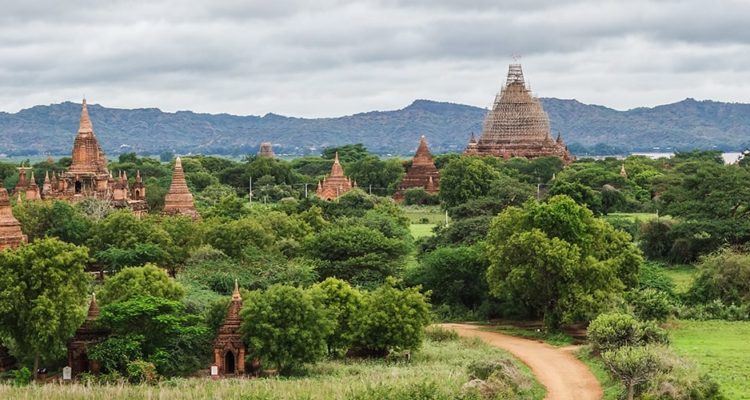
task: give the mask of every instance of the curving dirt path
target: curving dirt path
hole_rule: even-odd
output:
[[[603,395],[601,386],[588,367],[569,352],[537,341],[515,337],[499,333],[483,331],[477,326],[462,324],[441,324],[442,327],[456,331],[460,336],[477,337],[490,344],[508,351],[530,367],[540,384],[546,388],[547,392],[545,399],[552,400],[600,400]]]

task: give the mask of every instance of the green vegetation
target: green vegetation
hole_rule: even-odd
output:
[[[409,227],[411,235],[415,239],[420,239],[426,237],[432,236],[434,234],[433,230],[436,225],[434,224],[411,224]]]
[[[291,378],[243,379],[225,379],[216,381],[208,379],[172,379],[152,385],[137,385],[87,386],[82,384],[64,385],[34,385],[26,387],[14,387],[0,383],[0,398],[62,400],[84,398],[95,400],[114,400],[152,397],[157,391],[160,399],[168,400],[173,399],[234,398],[240,396],[244,399],[349,399],[353,398],[378,400],[383,398],[410,399],[418,398],[453,399],[461,392],[462,385],[470,379],[467,368],[470,363],[510,359],[507,353],[476,340],[448,340],[437,342],[427,341],[421,349],[412,353],[411,360],[340,360],[334,359],[323,361],[307,369],[302,376]],[[545,391],[534,380],[528,368],[517,362],[512,362],[532,385],[524,399],[542,399]],[[401,397],[387,397],[377,396],[384,391],[401,393]]]
[[[482,330],[501,333],[509,335],[544,341],[549,344],[556,347],[562,347],[572,345],[576,342],[573,337],[563,332],[551,332],[537,328],[527,328],[510,325],[498,324],[500,325],[493,324],[491,325],[482,327]]]
[[[750,322],[718,321],[676,321],[670,332],[671,341],[676,352],[694,361],[703,373],[707,373],[719,383],[723,392],[728,399],[750,399],[750,367],[747,362],[747,356],[750,352]]]

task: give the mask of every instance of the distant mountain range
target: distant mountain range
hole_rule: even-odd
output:
[[[131,151],[141,154],[155,154],[169,150],[182,154],[192,153],[237,155],[255,153],[261,141],[272,141],[277,154],[301,155],[319,153],[322,148],[351,143],[362,143],[370,150],[380,154],[410,155],[416,148],[420,134],[427,135],[433,153],[462,151],[472,132],[479,135],[486,110],[478,107],[416,99],[411,105],[399,110],[366,112],[344,117],[307,119],[270,114],[262,116],[237,116],[225,114],[203,114],[186,111],[167,113],[155,108],[137,109],[119,109],[88,105],[95,131],[105,152],[110,155]],[[668,105],[620,111],[601,106],[583,104],[575,100],[543,98],[543,104],[550,117],[553,134],[560,133],[575,154],[615,154],[632,151],[663,151],[701,149],[741,150],[750,146],[750,104],[726,103],[688,99]],[[47,106],[37,106],[14,113],[0,113],[0,154],[25,156],[39,154],[69,154],[78,126],[80,104],[66,102]]]

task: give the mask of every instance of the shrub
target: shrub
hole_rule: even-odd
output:
[[[641,225],[640,240],[640,246],[645,256],[651,259],[663,259],[667,258],[673,245],[670,237],[670,233],[672,226],[671,222],[656,220],[652,220]]]
[[[634,346],[668,342],[668,335],[665,330],[661,329],[653,321],[642,323],[635,319],[632,315],[620,313],[609,313],[602,314],[592,321],[588,328],[587,335],[589,340],[593,346],[593,351],[600,352],[615,350],[624,346]]]
[[[439,204],[439,199],[438,195],[426,192],[424,188],[409,188],[404,191],[404,205],[435,205]]]
[[[639,288],[642,289],[649,289],[647,288],[655,289],[668,294],[671,297],[675,297],[674,288],[675,290],[675,282],[664,272],[664,266],[658,263],[647,262],[642,264],[639,270]]]
[[[673,306],[670,299],[669,295],[661,291],[650,288],[634,291],[628,294],[627,298],[636,316],[641,320],[654,320],[662,322],[668,318],[672,311]]]
[[[30,384],[32,380],[32,372],[27,367],[23,367],[13,372],[13,384],[16,386],[25,386]]]
[[[346,352],[349,348],[356,334],[355,320],[362,307],[362,294],[357,290],[353,288],[345,281],[334,278],[327,278],[326,280],[313,286],[310,291],[312,297],[326,312],[326,317],[333,325],[326,340],[329,353]]]
[[[690,291],[690,300],[694,303],[701,303],[719,299],[726,304],[750,304],[750,254],[726,248],[703,258],[698,265],[698,274]]]
[[[469,364],[467,368],[471,381],[465,385],[463,389],[464,395],[473,395],[477,397],[485,399],[512,398],[521,398],[519,392],[531,389],[532,383],[528,376],[524,375],[516,365],[509,359],[496,359],[498,360],[480,361],[476,361]]]
[[[700,320],[712,320],[716,319],[732,321],[745,321],[750,320],[750,305],[746,304],[740,305],[731,304],[727,305],[718,299],[705,304],[683,305],[676,308],[676,316],[681,319]]]
[[[458,333],[453,330],[444,328],[440,326],[430,326],[425,329],[425,337],[429,340],[433,342],[442,342],[455,341],[459,339]]]
[[[110,372],[125,372],[129,362],[142,356],[141,346],[144,339],[143,335],[127,335],[125,336],[113,336],[95,345],[89,349],[88,356],[89,358],[98,362],[105,371]]]
[[[141,360],[135,360],[128,363],[127,368],[127,372],[128,380],[132,383],[142,383],[151,384],[156,383],[157,379],[156,368],[152,363]]]
[[[615,377],[619,379],[626,388],[628,400],[634,400],[636,385],[647,382],[659,372],[665,369],[660,352],[663,351],[661,348],[648,346],[639,347],[633,346],[622,346],[622,347],[602,353],[602,359],[605,365]]]
[[[708,375],[703,373],[691,363],[667,351],[663,351],[661,357],[663,370],[653,376],[640,395],[642,400],[723,400],[724,398],[720,391],[719,385]]]

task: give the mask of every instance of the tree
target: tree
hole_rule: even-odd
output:
[[[323,150],[321,157],[324,159],[333,160],[337,152],[341,162],[345,163],[357,161],[373,155],[365,148],[363,144],[359,143],[357,144],[351,144],[335,147],[330,147]],[[330,170],[330,163],[329,168]]]
[[[332,330],[332,324],[328,322],[324,311],[317,307],[310,294],[306,290],[284,285],[274,285],[262,292],[253,292],[244,298],[241,313],[242,322],[240,331],[251,355],[259,357],[263,361],[275,366],[281,374],[286,374],[305,363],[317,361],[325,355],[326,339]]]
[[[430,323],[430,308],[427,297],[419,291],[418,286],[400,290],[395,287],[396,282],[395,278],[389,278],[382,286],[365,295],[362,310],[358,315],[358,332],[355,342],[355,346],[367,350],[370,354],[384,356],[390,352],[418,348],[421,344],[424,337],[424,328]]]
[[[329,354],[344,353],[349,349],[356,335],[356,320],[362,306],[362,294],[345,281],[334,278],[327,278],[326,280],[313,286],[310,291],[314,301],[321,305],[326,312],[326,319],[334,324],[329,335],[326,340]]]
[[[35,375],[41,359],[50,359],[63,353],[67,341],[79,326],[85,315],[86,294],[90,277],[83,271],[88,258],[88,252],[86,248],[68,244],[54,238],[45,238],[12,251],[0,251],[0,274],[8,285],[0,287],[0,335],[13,339],[15,356],[33,355]]]
[[[451,160],[441,172],[440,191],[440,198],[445,205],[450,208],[470,200],[487,195],[492,187],[494,182],[501,178],[501,174],[478,157],[464,157],[466,156]]]
[[[124,210],[112,213],[93,227],[91,237],[87,243],[98,261],[115,269],[119,269],[126,266],[142,265],[150,262],[165,266],[171,266],[172,262],[168,250],[172,244],[169,234],[149,219],[140,219],[128,211]]]
[[[714,300],[720,300],[726,304],[750,304],[750,254],[737,251],[729,248],[725,248],[703,258],[698,265],[698,274],[689,292],[689,299],[695,303],[707,303]]]
[[[346,168],[348,176],[361,187],[366,190],[372,189],[372,193],[380,195],[388,195],[393,193],[405,174],[403,167],[398,159],[382,160],[376,156],[369,156],[347,164]]]
[[[182,285],[170,278],[163,269],[151,264],[147,264],[141,267],[129,267],[124,269],[112,277],[106,280],[99,292],[102,305],[128,300],[135,297],[144,296],[151,296],[163,298],[171,300],[178,300],[184,295],[185,291]]]
[[[659,372],[662,370],[662,358],[659,352],[664,350],[658,347],[640,347],[626,346],[615,350],[606,352],[601,355],[604,363],[614,376],[621,380],[627,391],[627,400],[634,400],[636,384],[647,382]]]
[[[493,220],[486,242],[487,256],[491,260],[487,275],[491,293],[499,297],[504,297],[516,302],[527,309],[531,316],[542,316],[548,328],[557,329],[563,321],[585,320],[596,313],[611,299],[636,284],[638,269],[642,259],[639,251],[632,243],[628,234],[615,229],[605,221],[594,218],[591,212],[566,196],[556,196],[543,203],[531,200],[524,204],[523,208],[509,207]]]

